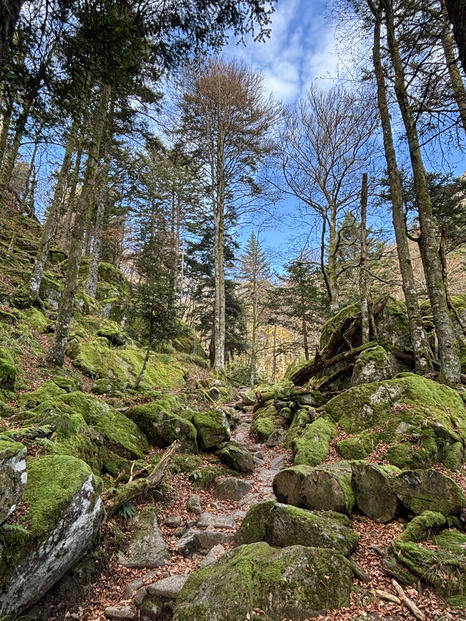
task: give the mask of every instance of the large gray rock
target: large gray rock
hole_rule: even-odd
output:
[[[394,519],[399,511],[400,504],[396,495],[393,490],[393,482],[396,476],[402,472],[394,466],[378,465],[362,461],[352,463],[353,479],[353,489],[357,506],[362,513],[380,523],[387,523]]]
[[[273,490],[278,501],[282,503],[297,506],[303,506],[303,501],[300,493],[302,484],[306,476],[314,470],[310,465],[301,465],[299,466],[293,466],[282,470],[273,478]]]
[[[152,445],[164,448],[170,446],[176,439],[179,443],[179,450],[182,452],[189,452],[196,453],[198,449],[197,442],[197,433],[196,429],[192,423],[181,416],[179,416],[168,409],[168,403],[155,401],[154,402],[134,407],[129,410],[124,414],[139,426],[145,434]]]
[[[253,472],[254,468],[254,463],[252,455],[246,447],[230,443],[219,451],[218,456],[221,462],[229,468],[238,472],[245,473],[247,474]]]
[[[225,413],[219,410],[208,410],[210,411],[196,413],[193,418],[193,423],[197,430],[199,447],[204,450],[215,448],[224,442],[230,440],[230,427]]]
[[[346,516],[330,512],[315,512],[271,501],[263,501],[251,507],[235,537],[235,543],[240,544],[248,544],[260,541],[265,541],[270,545],[276,547],[285,547],[295,545],[300,545],[333,549],[347,556],[355,549],[358,541],[358,535],[346,525],[350,522]]]
[[[304,506],[311,510],[322,511],[334,511],[350,515],[353,509],[355,502],[352,487],[352,470],[350,464],[344,461],[314,468],[304,478],[301,485],[300,493]]]
[[[29,607],[39,599],[88,551],[99,531],[103,516],[103,509],[100,497],[100,482],[93,475],[88,465],[74,457],[60,455],[35,458],[28,460],[28,479],[24,498],[29,504],[29,522],[28,533],[19,537],[13,533],[5,533],[3,544],[6,553],[2,560],[2,587],[0,591],[0,614],[10,614],[19,612]]]
[[[419,470],[405,471],[393,480],[393,487],[394,491],[402,503],[413,513],[419,515],[425,511],[434,511],[446,516],[458,514],[466,505],[465,495],[456,483],[450,478],[436,470]]]
[[[119,554],[119,562],[124,566],[130,568],[152,568],[164,565],[166,559],[169,558],[168,547],[158,526],[155,510],[150,506],[142,511],[140,515],[136,518],[137,529],[133,537],[127,552]]]
[[[0,524],[4,522],[10,514],[15,510],[16,506],[22,499],[27,480],[26,463],[26,448],[21,444],[14,442],[0,441]]]
[[[135,598],[140,612],[140,617],[141,621],[171,621],[173,617],[173,610],[176,598],[184,585],[188,579],[188,575],[177,575],[168,577],[141,589]]]
[[[377,345],[368,349],[364,350],[360,353],[354,366],[351,381],[351,386],[353,386],[376,381],[380,381],[392,378],[398,371],[396,367],[395,362],[392,358],[382,346]]]
[[[233,539],[233,535],[227,534],[217,530],[202,530],[190,529],[181,537],[177,545],[179,552],[184,556],[191,556],[192,554],[199,553],[207,554],[215,545],[230,543]]]
[[[227,553],[214,563],[192,574],[179,594],[175,608],[174,621],[228,621],[252,618],[258,608],[265,613],[264,617],[273,621],[281,621],[285,618],[292,619],[316,617],[328,610],[348,605],[352,583],[351,566],[344,556],[332,550],[299,546],[293,546],[277,550],[262,542],[242,546]]]
[[[251,484],[246,481],[232,477],[228,477],[218,481],[215,487],[214,494],[215,498],[222,500],[232,500],[237,501],[244,497],[251,489]]]

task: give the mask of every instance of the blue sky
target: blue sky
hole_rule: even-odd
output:
[[[305,92],[312,80],[319,78],[330,84],[337,73],[337,57],[335,47],[334,27],[326,17],[326,0],[278,0],[275,11],[272,16],[271,36],[265,43],[255,42],[249,37],[245,46],[231,42],[224,52],[225,56],[240,59],[264,76],[264,86],[276,99],[285,103],[290,103]]]

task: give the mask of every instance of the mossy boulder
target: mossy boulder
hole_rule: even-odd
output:
[[[197,431],[194,425],[184,418],[172,412],[173,404],[166,400],[156,401],[135,407],[130,409],[126,412],[126,416],[134,422],[145,434],[148,440],[151,445],[164,448],[170,446],[176,439],[180,444],[180,450],[184,452],[197,452]]]
[[[358,541],[358,536],[348,525],[349,519],[331,511],[311,511],[273,501],[264,501],[251,506],[235,536],[236,545],[246,544],[263,541],[275,547],[285,547],[293,545],[300,545],[320,547],[333,549],[347,556],[355,549]]]
[[[105,395],[109,397],[123,397],[126,392],[126,386],[122,384],[120,380],[113,378],[102,378],[95,380],[95,381],[92,387],[92,393],[99,395]]]
[[[392,378],[397,372],[393,359],[382,346],[377,345],[361,352],[358,357],[354,366],[350,384],[353,386],[376,381],[380,381]]]
[[[232,443],[229,443],[218,452],[218,457],[222,463],[232,470],[242,473],[248,474],[254,471],[254,461],[251,453],[246,447]]]
[[[293,418],[292,422],[287,432],[284,444],[286,449],[292,448],[297,440],[304,432],[306,425],[310,424],[314,420],[311,416],[311,410],[302,408],[300,408],[295,414]],[[315,417],[315,411],[314,413],[314,419]]]
[[[119,562],[124,566],[130,568],[150,568],[159,567],[165,564],[165,560],[170,557],[168,547],[158,526],[155,509],[152,507],[146,507],[141,512],[133,521],[134,529],[131,534],[128,549],[125,553],[120,553],[119,558]]]
[[[33,392],[21,394],[18,399],[20,406],[26,409],[31,409],[43,403],[48,402],[58,404],[63,396],[68,392],[65,389],[61,388],[52,380],[46,380]]]
[[[301,484],[300,493],[304,506],[311,510],[322,511],[333,511],[350,515],[355,505],[355,500],[352,488],[352,470],[351,465],[347,462],[340,462],[316,467],[306,474]]]
[[[322,416],[312,423],[306,426],[302,435],[296,439],[293,446],[294,462],[297,465],[304,465],[316,466],[322,462],[328,454],[330,445],[330,441],[338,436],[338,430],[332,419]]]
[[[24,492],[27,479],[26,464],[26,449],[21,443],[0,440],[0,525],[4,522],[17,505],[22,499]]]
[[[226,441],[230,441],[230,427],[226,415],[221,410],[209,410],[204,412],[199,412],[194,415],[192,422],[197,430],[199,447],[203,450],[213,449]]]
[[[68,405],[75,411],[82,415],[86,423],[100,433],[107,448],[124,458],[131,459],[143,458],[148,450],[148,442],[146,437],[138,426],[131,420],[101,400],[79,392],[62,395],[62,401]]]
[[[14,390],[16,378],[18,373],[18,369],[12,354],[6,347],[0,347],[0,389],[10,390]]]
[[[2,556],[0,560],[0,614],[21,612],[39,599],[82,557],[92,544],[99,530],[103,517],[103,507],[99,496],[100,480],[94,477],[88,465],[78,459],[68,456],[44,456],[29,459],[27,464],[28,478],[24,498],[28,503],[28,511],[23,523],[27,530],[12,530],[4,534]]]
[[[277,503],[273,508],[265,526],[265,541],[275,547],[285,547],[293,545],[302,545],[333,549],[346,556],[355,550],[358,540],[358,535],[351,529],[337,521],[327,514],[319,511],[310,511],[288,505]]]
[[[350,564],[345,557],[335,551],[301,546],[294,546],[277,550],[262,542],[237,548],[227,553],[214,563],[192,574],[179,594],[175,608],[174,621],[228,621],[252,617],[257,609],[264,611],[266,618],[276,621],[313,617],[325,611],[348,605],[352,581]]]
[[[302,484],[306,476],[313,471],[313,467],[306,465],[296,465],[291,467],[285,468],[278,472],[273,481],[273,490],[278,502],[299,507],[303,506],[303,501],[300,493]]]
[[[401,535],[396,538],[387,553],[385,562],[391,564],[392,570],[404,572],[403,576],[415,583],[420,580],[431,588],[452,606],[466,607],[466,533],[453,529],[446,529],[446,518],[438,512],[426,511],[412,520]]]
[[[361,459],[370,455],[380,442],[387,445],[383,457],[390,463],[402,469],[427,468],[438,462],[455,464],[462,453],[459,449],[458,442],[464,447],[466,435],[466,407],[456,391],[426,378],[409,373],[404,373],[394,379],[360,385],[347,390],[327,403],[325,410],[346,434],[353,434],[352,438],[337,444],[337,450],[346,458]]]
[[[426,511],[434,511],[446,516],[459,514],[466,505],[466,498],[459,486],[450,478],[436,470],[422,470],[406,471],[398,475],[393,481],[393,489],[399,499],[408,510],[418,515]]]
[[[265,540],[266,530],[266,525],[276,504],[275,500],[270,500],[257,503],[251,506],[243,520],[235,536],[235,541],[236,545],[250,544]]]
[[[283,420],[271,400],[264,405],[254,410],[253,419],[250,428],[250,436],[254,439],[261,442],[265,442],[274,431],[283,426]]]
[[[42,312],[38,308],[31,307],[23,311],[23,314],[26,321],[31,327],[34,330],[41,334],[45,333],[47,329],[48,325],[48,320]]]
[[[94,379],[118,379],[124,387],[133,385],[140,372],[144,362],[145,352],[142,348],[131,345],[116,348],[111,346],[107,338],[99,337],[90,341],[84,341],[78,340],[72,343],[67,350],[68,355],[74,359],[75,366]],[[174,358],[166,355],[151,353],[145,373],[140,385],[140,389],[163,388],[179,388],[183,385],[185,370]]]
[[[352,470],[353,474],[352,485],[357,506],[362,513],[379,523],[387,523],[393,520],[399,512],[400,504],[398,498],[393,489],[393,483],[395,479],[401,472],[396,466],[379,465],[361,461],[352,462]]]

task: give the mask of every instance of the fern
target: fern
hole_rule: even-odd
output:
[[[126,502],[118,511],[118,514],[125,519],[131,519],[136,513],[136,508],[134,504],[130,502]]]

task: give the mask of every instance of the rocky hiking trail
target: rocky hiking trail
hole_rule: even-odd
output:
[[[231,440],[246,446],[253,455],[254,471],[237,479],[240,483],[228,491],[225,499],[216,497],[213,485],[208,490],[196,490],[188,474],[166,474],[164,500],[156,505],[157,516],[154,539],[150,540],[151,550],[144,550],[150,558],[142,561],[143,567],[131,567],[131,558],[117,551],[123,541],[134,532],[135,520],[116,516],[104,525],[101,543],[105,548],[106,561],[97,577],[76,600],[72,587],[66,579],[52,589],[35,614],[37,620],[60,621],[66,619],[86,621],[102,621],[106,619],[126,621],[148,618],[170,619],[171,615],[156,617],[144,616],[140,608],[148,594],[166,598],[170,605],[190,574],[215,560],[234,545],[233,538],[249,508],[257,502],[275,498],[272,482],[279,470],[292,464],[292,454],[281,446],[270,447],[265,444],[256,444],[249,438],[249,428],[252,418],[252,407],[237,411],[236,428],[232,429]],[[350,526],[359,534],[359,543],[351,558],[359,575],[354,575],[350,606],[334,610],[316,618],[320,621],[338,621],[424,619],[428,621],[466,620],[464,612],[453,609],[428,589],[406,587],[399,592],[383,569],[380,552],[404,529],[405,520],[397,519],[387,524],[380,524],[354,512]],[[218,465],[218,460],[211,454],[202,453],[202,466]],[[138,516],[154,505],[146,500],[135,502]],[[325,462],[332,463],[341,459],[332,448]],[[464,490],[464,469],[454,477]],[[263,617],[261,609],[257,609],[246,619]]]

